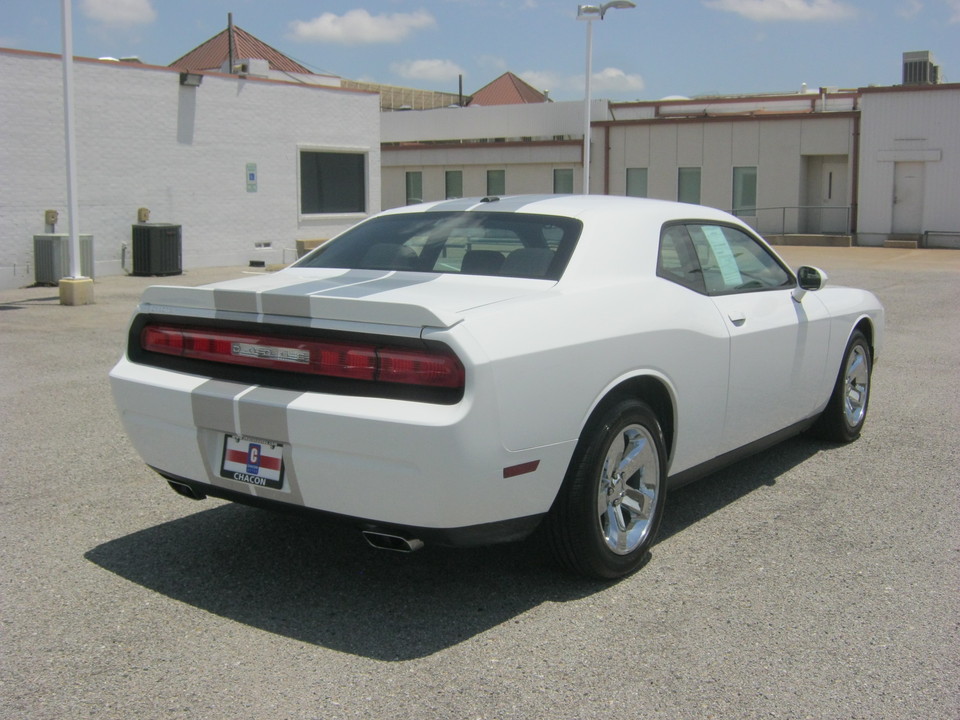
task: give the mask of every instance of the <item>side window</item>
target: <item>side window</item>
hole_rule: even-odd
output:
[[[689,234],[685,226],[680,224],[667,226],[662,231],[658,257],[657,275],[673,282],[702,294],[706,293],[702,272],[691,243]]]
[[[789,287],[794,283],[792,277],[768,251],[747,234],[731,226],[701,224],[688,224],[687,228],[701,269],[706,290],[710,294],[718,294]]]

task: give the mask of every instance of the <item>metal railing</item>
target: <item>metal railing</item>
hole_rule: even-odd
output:
[[[927,230],[923,233],[920,247],[927,248],[960,249],[960,231]]]
[[[843,235],[851,233],[852,208],[848,206],[811,206],[785,206],[758,208],[743,208],[736,210],[735,214],[756,229],[759,233],[768,235],[803,234]]]

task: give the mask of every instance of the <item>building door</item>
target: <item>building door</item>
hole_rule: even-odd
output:
[[[923,192],[924,166],[922,162],[895,162],[892,232],[896,234],[919,234],[922,230]]]
[[[847,197],[847,166],[846,157],[837,162],[831,158],[825,158],[821,169],[821,232],[829,234],[848,233],[850,229],[849,225]]]
[[[815,234],[836,234],[849,232],[848,173],[848,156],[836,156],[809,156],[806,161],[806,170],[805,207],[800,209],[800,231]]]

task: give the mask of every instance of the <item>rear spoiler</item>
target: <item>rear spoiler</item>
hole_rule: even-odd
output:
[[[421,328],[426,327],[449,328],[459,323],[463,318],[455,312],[439,312],[419,305],[380,301],[372,297],[349,297],[311,294],[300,284],[290,285],[288,279],[284,287],[243,290],[212,286],[198,287],[166,286],[159,285],[147,288],[142,297],[139,310],[144,313],[175,314],[184,310],[198,310],[216,313],[244,313],[262,315],[284,316],[333,321],[367,323]]]

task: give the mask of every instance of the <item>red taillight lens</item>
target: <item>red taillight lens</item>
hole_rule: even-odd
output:
[[[463,388],[465,370],[459,360],[449,351],[383,346],[377,344],[310,340],[284,336],[269,336],[182,326],[149,325],[140,332],[141,347],[146,351],[179,357],[289,372],[350,379],[385,382],[439,388]]]
[[[450,354],[432,353],[395,348],[378,348],[379,368],[378,380],[389,382],[434,387],[455,388],[464,387],[464,368],[457,358]]]

